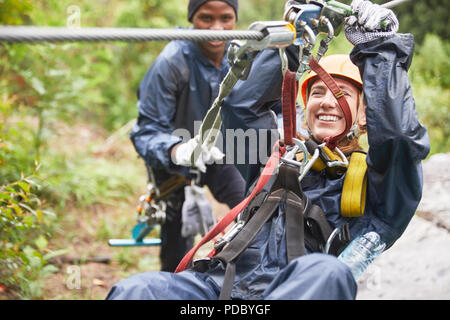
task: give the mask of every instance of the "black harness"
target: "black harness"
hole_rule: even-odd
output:
[[[217,254],[210,259],[195,261],[193,269],[200,272],[206,271],[210,263],[218,261],[225,266],[225,277],[219,299],[229,299],[232,291],[235,275],[235,266],[240,256],[247,248],[266,222],[271,218],[281,204],[285,204],[286,224],[286,243],[288,263],[295,259],[306,254],[306,248],[313,252],[325,252],[325,247],[329,248],[327,253],[337,256],[346,247],[350,240],[348,224],[341,225],[339,236],[330,238],[334,231],[326,219],[325,215],[319,206],[312,204],[303,192],[298,180],[298,169],[288,164],[282,163],[279,168],[277,176],[269,192],[262,190],[252,201],[242,214],[240,221],[244,221],[245,225],[228,244],[219,249]]]

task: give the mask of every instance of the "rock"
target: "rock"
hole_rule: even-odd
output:
[[[415,215],[402,237],[389,249],[377,258],[369,267],[358,283],[358,290],[357,299],[388,299],[392,300],[411,299],[450,299],[450,234],[447,230],[438,227],[430,222]]]
[[[433,222],[438,225],[450,231],[450,153],[436,154],[423,162],[423,168],[424,184],[422,198],[416,213],[423,218]]]
[[[369,267],[358,283],[357,299],[388,299],[392,300],[415,299],[450,299],[450,191],[450,153],[433,155],[428,160],[423,162],[424,184],[422,200],[418,208],[417,213],[413,218],[404,233],[391,248],[378,257]]]

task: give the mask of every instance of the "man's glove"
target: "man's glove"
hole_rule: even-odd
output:
[[[200,233],[203,236],[214,226],[216,222],[211,205],[205,195],[206,191],[202,187],[195,185],[189,185],[185,187],[185,200],[182,207],[182,224],[181,233],[183,237],[193,237]]]
[[[399,27],[399,22],[392,10],[385,8],[366,0],[352,0],[351,7],[352,11],[358,15],[356,16],[351,16],[346,18],[344,27],[346,38],[354,45],[367,42],[396,33]],[[382,21],[387,20],[387,25],[383,30]]]
[[[177,147],[175,153],[172,157],[173,162],[178,165],[190,167],[190,166],[194,166],[204,173],[206,172],[206,164],[211,164],[222,159],[224,155],[218,148],[214,146],[209,150],[205,147],[201,145],[201,153],[197,158],[194,164],[191,162],[191,158],[192,154],[200,144],[200,139],[199,135],[197,135],[185,143],[183,143]]]

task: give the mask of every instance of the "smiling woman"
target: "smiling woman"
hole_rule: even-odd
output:
[[[311,72],[302,84],[301,90],[303,101],[307,112],[306,120],[309,132],[317,142],[322,142],[325,138],[335,136],[344,131],[346,123],[343,112],[333,94],[315,72]],[[353,64],[348,55],[341,54],[337,54],[322,58],[320,63],[334,79],[342,91],[348,103],[352,117],[352,123],[351,134],[355,138],[360,134],[365,132],[366,123],[365,104],[362,88],[362,80],[357,66]],[[345,153],[356,150],[361,150],[357,139],[347,139],[343,139],[339,146]]]
[[[345,130],[345,119],[343,111],[341,110],[337,101],[333,94],[328,88],[322,80],[315,82],[311,87],[308,102],[306,106],[307,112],[307,120],[308,126],[313,133],[314,138],[318,141],[322,141],[327,137],[336,135]],[[356,117],[358,106],[358,98],[360,94],[360,90],[356,86],[345,80],[337,78],[335,80],[341,89],[348,102],[352,116],[352,123]],[[365,118],[360,117],[358,123],[358,124],[363,125],[365,124]]]

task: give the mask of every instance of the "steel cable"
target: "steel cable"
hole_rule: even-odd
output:
[[[263,33],[258,31],[230,30],[217,31],[213,30],[185,29],[155,29],[133,28],[75,28],[53,27],[19,26],[5,26],[0,28],[0,42],[19,43],[52,42],[78,42],[82,41],[89,42],[112,41],[137,42],[156,41],[185,40],[196,41],[231,40],[235,39],[244,40],[260,40],[264,38]]]

